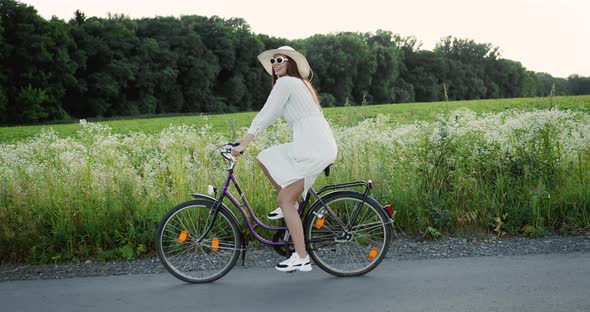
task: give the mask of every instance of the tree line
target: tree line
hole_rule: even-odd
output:
[[[33,7],[13,0],[0,0],[0,124],[19,124],[83,118],[199,112],[214,113],[258,110],[263,105],[271,87],[270,79],[255,57],[263,50],[288,45],[305,53],[314,72],[312,82],[319,92],[323,106],[437,101],[539,96],[590,94],[590,77],[572,75],[566,79],[527,70],[521,63],[500,57],[498,47],[465,39],[450,37],[442,38],[432,51],[422,50],[420,42],[413,36],[403,37],[388,31],[379,30],[374,33],[356,33],[346,32],[292,40],[253,33],[246,21],[240,18],[223,19],[219,17],[189,16],[132,19],[123,15],[110,15],[105,18],[89,17],[77,10],[68,22],[54,17],[45,21]]]

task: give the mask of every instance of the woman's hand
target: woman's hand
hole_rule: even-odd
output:
[[[242,138],[235,141],[234,144],[240,144],[238,145],[233,147],[232,150],[232,156],[236,157],[241,155],[246,149],[247,147],[254,138],[254,134],[248,134]]]
[[[243,145],[241,144],[233,147],[231,152],[232,156],[236,157],[241,155],[244,152],[246,145]]]

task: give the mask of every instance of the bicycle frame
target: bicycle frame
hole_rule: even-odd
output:
[[[264,238],[259,235],[256,230],[257,225],[265,229],[273,231],[287,231],[287,226],[274,226],[268,225],[258,219],[247,199],[245,194],[242,191],[234,174],[235,158],[222,152],[222,156],[226,159],[231,161],[231,165],[226,169],[228,173],[225,181],[219,196],[210,212],[211,220],[208,227],[202,236],[197,240],[199,241],[208,234],[217,217],[224,198],[228,198],[239,210],[245,220],[249,230],[257,240],[267,245],[276,246],[281,246],[289,243],[291,235],[287,234],[283,241],[275,242]],[[299,204],[298,211],[299,215],[301,216],[310,199],[312,193],[317,199],[328,211],[330,210],[322,200],[320,194],[331,190],[363,186],[365,187],[364,195],[366,200],[369,191],[372,187],[372,182],[358,181],[346,183],[329,185],[324,187],[317,192],[311,187],[303,201]],[[237,191],[240,199],[244,202],[243,206],[229,190],[230,184],[233,184]],[[351,223],[356,217],[359,211],[355,210],[356,212],[351,219]],[[341,224],[341,226],[346,227],[346,225]],[[364,201],[360,205],[364,205]]]

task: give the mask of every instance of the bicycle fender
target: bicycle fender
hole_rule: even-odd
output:
[[[218,200],[210,196],[202,194],[197,193],[193,193],[190,195],[197,199],[203,199],[209,201],[215,202]]]
[[[389,217],[387,210],[384,206],[380,204],[377,200],[370,196],[356,191],[346,190],[339,190],[341,191],[337,191],[331,192],[320,197],[323,198],[328,198],[333,196],[337,196],[342,194],[351,193],[355,193],[361,196],[365,196],[367,201],[371,201],[381,208],[381,213],[385,216],[387,220],[390,220],[390,222],[393,222],[392,218]],[[315,206],[319,206],[323,204],[320,201],[316,199],[312,204],[304,220],[307,220],[307,218],[313,218],[314,215],[313,215],[312,211],[314,210]]]

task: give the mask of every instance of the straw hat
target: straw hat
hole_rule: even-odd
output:
[[[261,63],[267,72],[268,74],[272,75],[272,65],[270,62],[270,58],[277,54],[285,55],[291,60],[295,61],[297,65],[301,77],[305,79],[309,78],[310,72],[311,70],[308,62],[304,56],[289,46],[283,46],[278,48],[265,51],[259,54],[257,58]]]

